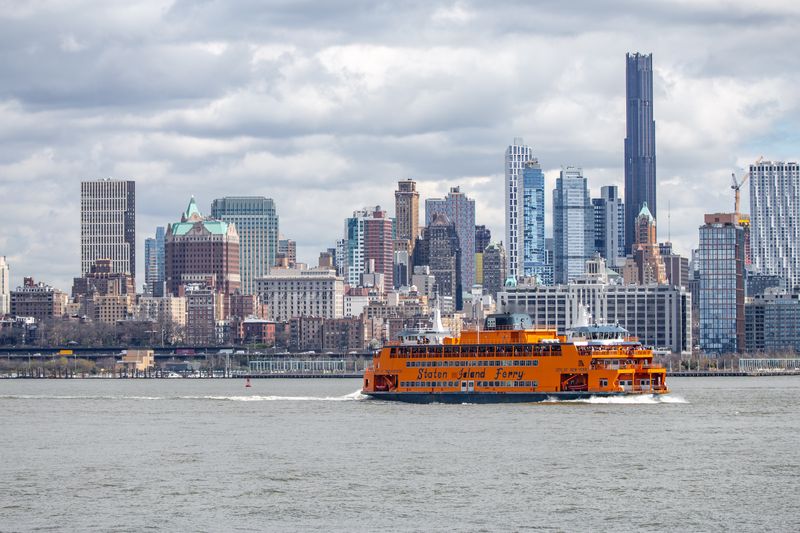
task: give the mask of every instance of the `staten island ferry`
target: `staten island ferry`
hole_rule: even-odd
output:
[[[665,382],[666,368],[653,363],[653,353],[621,327],[614,325],[587,325],[574,328],[564,336],[551,329],[531,327],[529,315],[490,315],[486,320],[483,330],[463,331],[460,337],[443,336],[440,325],[425,331],[401,332],[397,341],[382,348],[374,357],[372,366],[364,374],[363,393],[373,398],[416,403],[474,403],[529,402],[629,395],[657,395],[669,392]]]

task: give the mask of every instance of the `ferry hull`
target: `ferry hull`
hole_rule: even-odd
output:
[[[453,404],[532,403],[550,401],[579,400],[596,397],[649,396],[656,396],[664,393],[612,392],[528,392],[512,393],[471,392],[383,392],[363,391],[362,393],[374,399],[420,404],[440,403]]]

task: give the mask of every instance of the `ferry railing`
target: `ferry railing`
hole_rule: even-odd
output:
[[[602,355],[611,357],[616,356],[624,357],[631,356],[652,356],[652,352],[649,350],[633,347],[611,346],[577,346],[580,355],[585,356]]]
[[[664,370],[667,368],[660,364],[613,364],[609,362],[600,362],[598,363],[593,363],[591,366],[592,369],[601,369],[624,370]]]

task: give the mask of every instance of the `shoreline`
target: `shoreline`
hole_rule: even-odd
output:
[[[58,377],[50,376],[14,376],[0,375],[0,380],[126,380],[163,380],[178,379],[207,380],[280,379],[363,379],[363,373],[329,374],[277,374],[246,374],[231,376],[183,375],[175,376],[94,376],[62,376]],[[728,371],[722,372],[684,371],[667,373],[667,377],[677,378],[700,377],[779,377],[800,376],[800,372],[748,372]]]

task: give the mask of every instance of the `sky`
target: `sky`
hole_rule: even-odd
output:
[[[416,179],[423,198],[443,195],[454,185],[476,200],[477,223],[489,226],[496,241],[504,240],[504,149],[518,136],[531,146],[547,174],[547,224],[551,223],[552,190],[561,165],[581,166],[594,196],[604,184],[622,186],[625,125],[625,52],[653,53],[660,240],[672,239],[678,252],[689,255],[705,212],[732,211],[731,171],[740,174],[755,159],[798,161],[800,147],[800,56],[797,52],[800,2],[767,0],[587,1],[388,2],[355,0],[119,1],[0,1],[0,253],[8,257],[14,286],[29,275],[67,291],[80,269],[80,180],[112,177],[137,181],[137,284],[143,284],[143,241],[159,226],[177,220],[193,194],[206,214],[213,199],[227,195],[262,195],[275,199],[283,235],[298,242],[298,260],[316,264],[318,254],[342,236],[344,219],[357,209],[378,204],[394,216],[393,192],[399,179]]]

